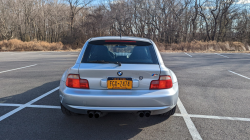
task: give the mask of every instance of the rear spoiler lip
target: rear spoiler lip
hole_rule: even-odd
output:
[[[112,39],[110,40],[93,40],[88,42],[91,44],[99,45],[108,44],[125,44],[134,45],[141,46],[145,46],[154,45],[150,42],[138,40],[116,40]]]
[[[118,36],[104,36],[102,37],[94,37],[89,40],[89,42],[93,41],[104,40],[124,40],[139,41],[151,43],[150,39],[146,38],[135,37],[127,36],[120,36],[122,37]]]

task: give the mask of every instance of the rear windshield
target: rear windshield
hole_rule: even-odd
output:
[[[116,62],[131,64],[158,64],[158,63],[153,45],[150,43],[138,41],[130,41],[126,40],[126,41],[117,40],[111,41],[113,40],[108,40],[106,41],[93,41],[89,43],[85,51],[84,56],[82,60],[82,63],[118,63]]]

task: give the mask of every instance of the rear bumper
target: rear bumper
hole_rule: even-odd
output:
[[[147,111],[151,111],[151,115],[161,114],[167,112],[172,109],[176,105],[178,97],[179,90],[178,89],[178,83],[173,83],[173,88],[169,89],[159,90],[102,90],[80,89],[75,89],[66,87],[64,82],[61,81],[60,86],[59,92],[60,96],[60,101],[62,105],[71,111],[77,113],[86,114],[90,110],[96,110],[104,112],[128,112]]]

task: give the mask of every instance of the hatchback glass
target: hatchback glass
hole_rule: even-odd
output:
[[[116,40],[112,41],[108,40],[110,41],[93,41],[89,43],[84,54],[84,56],[82,60],[82,63],[118,63],[116,62],[131,64],[158,64],[156,57],[156,55],[152,44],[146,42],[134,41],[122,41],[120,40],[116,41]]]

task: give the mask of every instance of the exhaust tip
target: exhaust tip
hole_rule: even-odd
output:
[[[143,116],[144,118],[144,113],[142,112],[137,113],[140,115],[138,116],[142,118]]]
[[[94,116],[94,111],[93,113],[92,111],[88,113],[88,117],[91,118],[95,117]]]
[[[101,113],[99,112],[95,112],[95,118],[99,118],[101,115]]]
[[[145,112],[145,116],[148,117],[150,116],[150,112]]]

